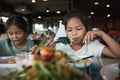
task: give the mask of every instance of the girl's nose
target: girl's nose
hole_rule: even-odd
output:
[[[76,29],[75,31],[74,29],[72,32],[73,35],[76,35],[77,33]]]
[[[13,34],[13,38],[17,38],[17,35],[15,34]]]

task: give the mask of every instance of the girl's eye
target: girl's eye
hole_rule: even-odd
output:
[[[77,28],[77,30],[81,30],[83,28]]]
[[[68,32],[71,32],[73,30],[71,29],[67,29]]]
[[[82,29],[81,25],[77,25],[79,26],[76,26],[76,30],[81,30]]]
[[[14,34],[9,32],[6,34],[10,35]]]
[[[79,26],[75,28],[77,29],[75,30],[81,30],[83,28]]]
[[[15,34],[21,34],[23,32],[18,32]]]
[[[18,34],[19,35],[23,33],[20,31],[18,32],[14,32],[16,33],[10,32],[6,33],[9,35]]]

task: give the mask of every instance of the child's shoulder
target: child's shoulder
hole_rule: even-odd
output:
[[[0,41],[0,45],[3,46],[4,45],[5,47],[5,44],[9,44],[7,38],[2,39]]]
[[[2,38],[4,39],[0,39],[0,42],[6,42],[7,40],[7,38]]]

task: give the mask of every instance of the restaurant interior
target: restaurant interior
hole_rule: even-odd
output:
[[[63,18],[66,13],[67,12],[71,10],[76,10],[76,9],[81,11],[82,12],[86,14],[86,16],[92,20],[92,27],[106,27],[106,26],[111,29],[115,29],[120,30],[119,26],[120,8],[119,3],[120,1],[118,0],[99,0],[101,1],[93,0],[88,1],[84,0],[81,1],[77,0],[44,0],[11,0],[0,0],[0,16],[7,17],[9,17],[11,15],[18,14],[23,16],[27,18],[30,24],[31,23],[30,27],[32,27],[33,22],[34,23],[38,23],[43,24],[47,27],[50,25],[57,25],[58,21],[63,19]]]
[[[77,10],[84,14],[85,17],[89,19],[90,26],[89,27],[90,30],[97,30],[99,29],[104,31],[107,33],[114,39],[118,42],[120,43],[120,11],[119,0],[89,0],[91,1],[83,0],[0,0],[0,22],[1,26],[4,25],[5,25],[6,20],[12,15],[20,15],[24,17],[27,21],[29,26],[29,30],[30,34],[34,34],[35,37],[36,35],[41,36],[43,33],[46,37],[47,34],[47,31],[50,30],[54,35],[57,33],[58,29],[61,25],[62,24],[66,13],[73,10]],[[35,41],[36,45],[39,41],[36,41],[37,37],[32,39],[32,40],[36,40]],[[0,36],[0,38],[3,38],[7,36],[3,34],[3,35]],[[3,31],[1,27],[1,35]],[[35,34],[36,33],[38,34]]]
[[[64,19],[65,14],[70,11],[77,10],[84,14],[86,18],[88,18],[90,22],[90,26],[89,29],[92,30],[102,30],[106,33],[108,34],[120,44],[120,0],[0,0],[0,40],[5,37],[7,37],[6,34],[2,36],[2,35],[4,31],[3,26],[4,26],[6,21],[10,16],[15,15],[20,15],[25,18],[28,24],[30,34],[34,33],[35,36],[32,36],[32,39],[35,43],[36,44],[40,43],[43,34],[47,35],[46,31],[47,32],[51,31],[51,34],[52,32],[54,37],[55,35],[62,24]],[[17,77],[13,74],[7,75],[14,70],[18,69],[19,70],[16,66],[17,65],[18,67],[18,63],[15,56],[4,58],[0,56],[0,80],[2,80],[4,76],[8,75],[5,80],[9,80],[13,78],[12,77],[16,80],[60,80],[62,79],[64,75],[68,77],[67,78],[61,80],[74,80],[74,79],[72,79],[74,76],[70,74],[69,73],[71,72],[67,72],[68,68],[62,68],[56,64],[55,59],[53,59],[53,61],[55,65],[51,64],[53,62],[47,63],[46,61],[44,66],[44,59],[42,64],[42,62],[37,63],[31,68],[31,66],[27,67],[20,65],[22,64],[26,65],[25,64],[29,65],[29,62],[32,62],[31,58],[29,60],[29,55],[31,56],[31,54],[27,55],[27,57],[26,61],[22,62],[21,61],[23,60],[19,60],[20,69],[21,67],[25,69],[24,72],[20,72]],[[75,72],[75,80],[79,80],[80,79],[76,79],[76,73],[80,77],[79,75],[84,75],[85,80],[120,80],[120,58],[112,58],[107,56],[103,56],[100,58],[94,58],[93,56],[89,56],[86,58],[85,56],[86,61],[81,59],[84,62],[72,64],[71,61],[69,65],[76,68],[84,72],[79,74],[80,73],[78,71],[74,70]],[[61,78],[61,74],[59,77],[60,71],[59,73],[60,70],[64,70],[62,71],[69,74],[70,75],[69,76],[65,74],[62,73],[62,77]],[[43,71],[42,78],[41,75],[38,75],[39,70],[41,70],[40,73]],[[52,71],[55,76],[51,77]],[[47,78],[45,78],[46,74],[43,73],[46,72],[47,74]],[[38,58],[38,57],[35,56],[34,60]],[[46,64],[51,66],[47,66],[47,70],[46,68]],[[25,76],[30,76],[29,79]],[[57,51],[60,53],[63,55],[62,52]],[[38,66],[41,64],[43,66]],[[30,75],[27,74],[30,72]],[[36,78],[35,74],[36,75],[38,76]],[[40,56],[39,58],[42,59]],[[30,71],[28,70],[33,69]],[[57,73],[57,70],[58,71],[58,75]],[[40,36],[41,38],[38,37]],[[47,56],[50,57],[52,56]],[[16,59],[16,64],[15,62]],[[7,65],[6,63],[7,60]]]
[[[19,14],[17,15],[21,15],[27,19],[29,24],[30,32],[36,32],[36,30],[35,26],[37,26],[39,27],[40,25],[44,27],[45,28],[41,30],[43,31],[48,29],[48,28],[52,30],[56,33],[57,30],[59,26],[59,23],[64,20],[63,19],[66,13],[72,10],[78,10],[85,14],[85,16],[89,18],[91,22],[91,28],[107,28],[111,30],[116,30],[120,31],[120,7],[119,5],[120,1],[118,0],[83,0],[0,0],[0,15],[2,18],[4,23],[9,16]],[[37,32],[39,32],[38,30]]]

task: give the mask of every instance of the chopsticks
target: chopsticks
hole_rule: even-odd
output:
[[[78,62],[82,60],[83,60],[94,57],[93,55],[89,56],[79,59],[81,60],[76,60],[76,62]]]
[[[83,60],[94,57],[93,55],[90,56],[82,58],[82,60]]]

